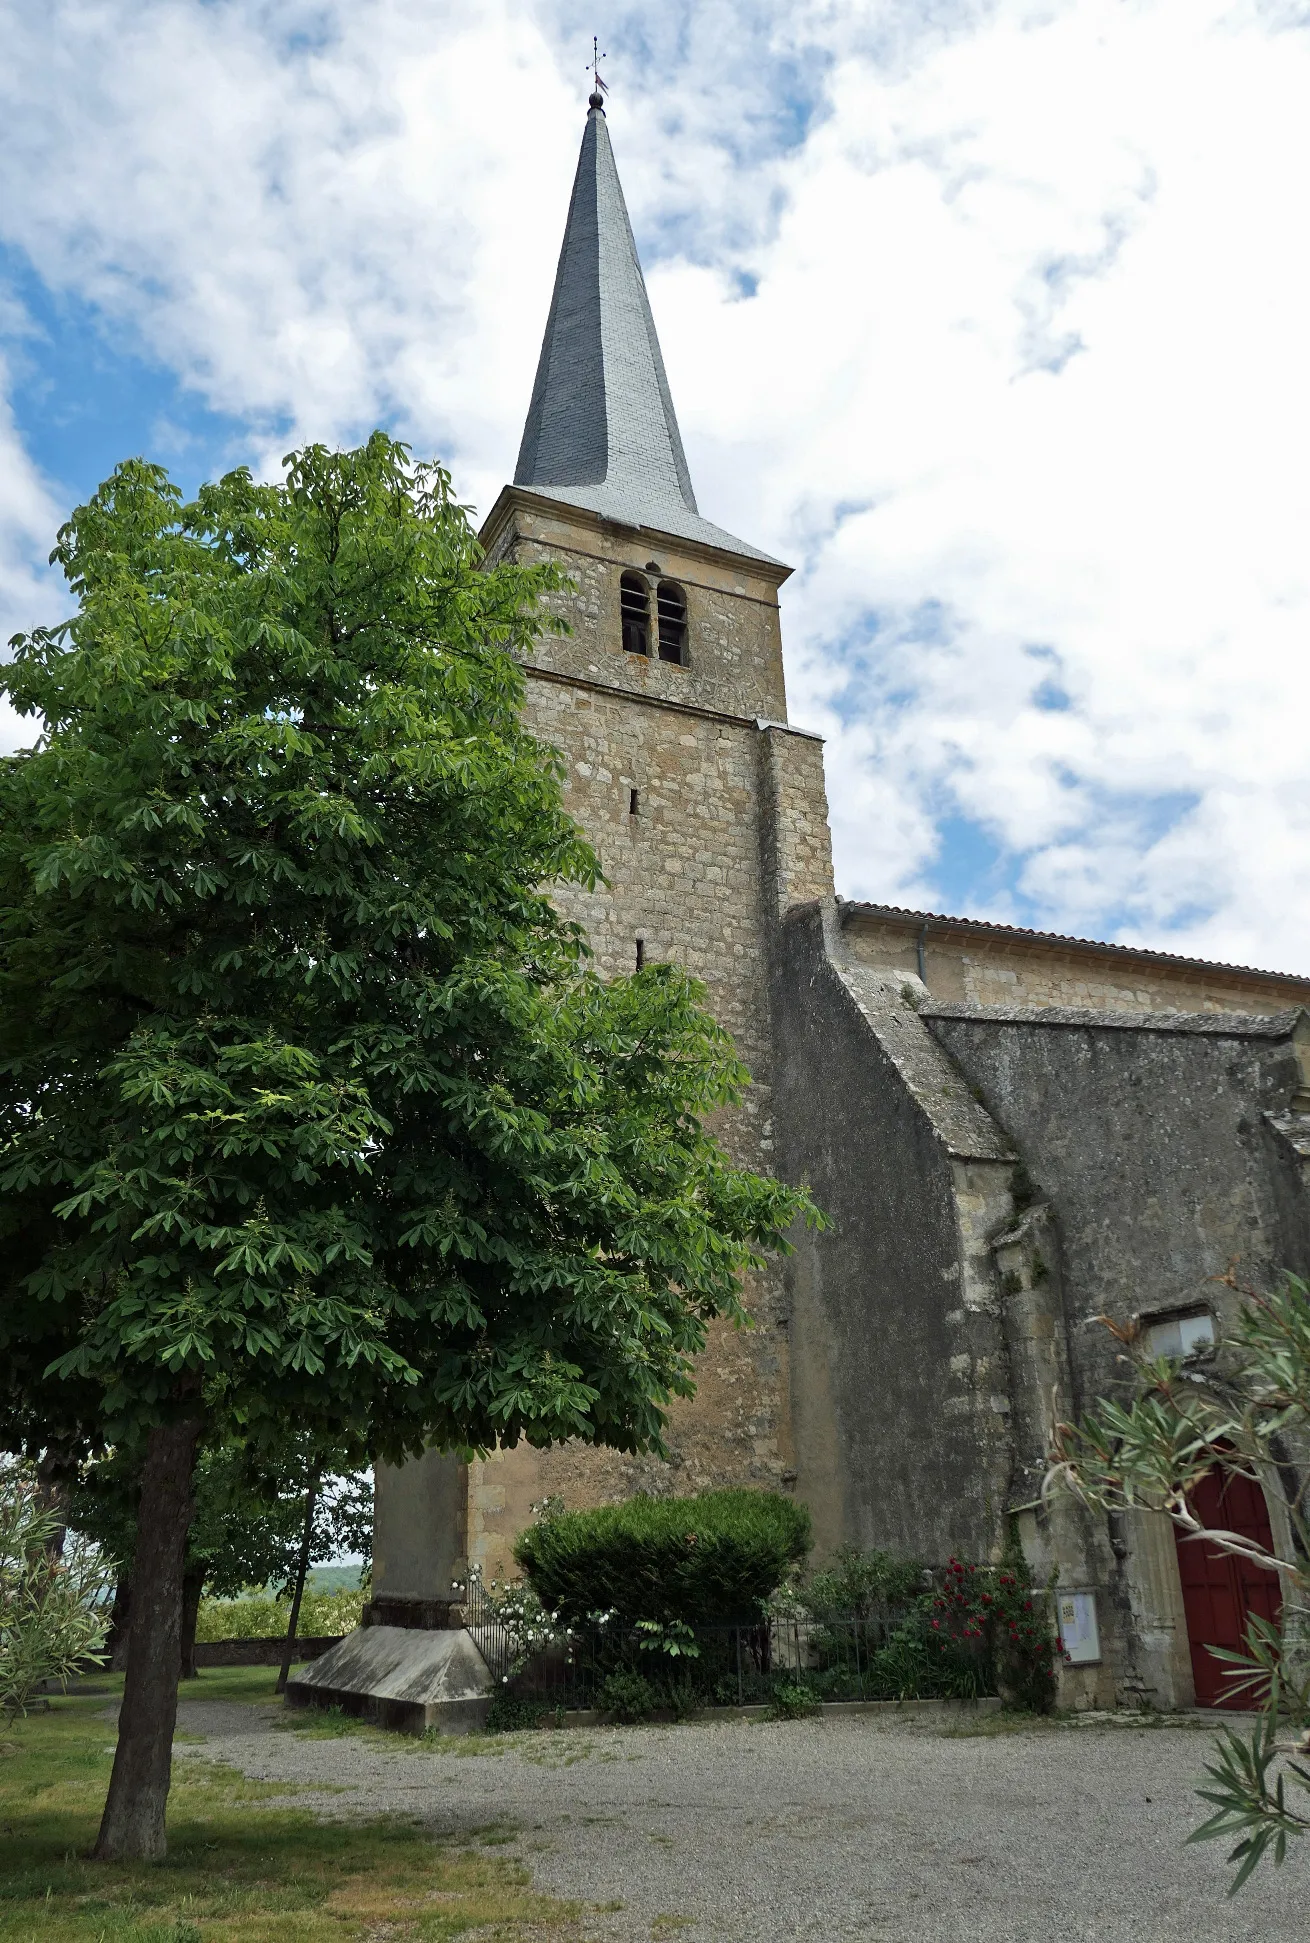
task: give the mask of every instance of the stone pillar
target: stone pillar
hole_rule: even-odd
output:
[[[372,1602],[366,1612],[366,1624],[441,1629],[461,1620],[452,1618],[452,1605],[459,1606],[452,1584],[466,1575],[467,1466],[455,1455],[432,1450],[400,1467],[376,1466]]]

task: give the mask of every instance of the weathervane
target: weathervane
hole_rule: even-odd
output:
[[[589,99],[589,106],[603,111],[604,96],[608,91],[608,85],[599,74],[599,60],[606,57],[598,51],[598,36],[593,36],[593,59],[590,67],[593,79],[593,91]]]

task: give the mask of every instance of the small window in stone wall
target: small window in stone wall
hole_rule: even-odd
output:
[[[1177,1360],[1184,1360],[1212,1348],[1216,1339],[1214,1320],[1209,1311],[1194,1311],[1190,1313],[1144,1319],[1145,1344],[1149,1355],[1154,1358],[1168,1357]]]
[[[671,581],[664,580],[659,583],[657,593],[658,639],[659,659],[684,665],[687,658],[687,606],[685,596],[681,588]]]
[[[628,570],[620,576],[620,597],[622,645],[626,651],[647,656],[650,650],[650,628],[649,589],[641,574]]]

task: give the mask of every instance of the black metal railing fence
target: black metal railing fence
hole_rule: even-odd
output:
[[[463,1609],[465,1626],[487,1665],[496,1686],[507,1685],[513,1669],[515,1654],[513,1636],[500,1617],[495,1603],[488,1593],[480,1573],[473,1569],[467,1579],[457,1583],[452,1589],[455,1598]]]
[[[944,1650],[911,1615],[829,1615],[822,1618],[776,1617],[754,1623],[692,1628],[675,1640],[611,1622],[564,1630],[527,1652],[501,1620],[481,1584],[474,1580],[462,1595],[468,1629],[488,1665],[496,1690],[546,1713],[640,1704],[643,1682],[647,1701],[678,1711],[691,1707],[771,1703],[783,1688],[815,1700],[893,1700],[911,1697],[972,1698],[995,1690],[990,1658],[983,1646]]]

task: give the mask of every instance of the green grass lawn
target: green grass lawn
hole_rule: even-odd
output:
[[[364,1823],[318,1823],[307,1812],[263,1805],[282,1790],[211,1762],[176,1761],[168,1817],[169,1854],[160,1865],[104,1865],[89,1860],[112,1763],[115,1727],[102,1715],[122,1684],[106,1677],[96,1691],[53,1700],[50,1711],[0,1724],[0,1943],[295,1943],[374,1938],[400,1943],[439,1943],[454,1937],[566,1939],[577,1935],[578,1908],[532,1892],[527,1870],[496,1852],[506,1839],[500,1828],[446,1845],[400,1817]],[[184,1690],[185,1698],[270,1701],[275,1669],[212,1670]]]

